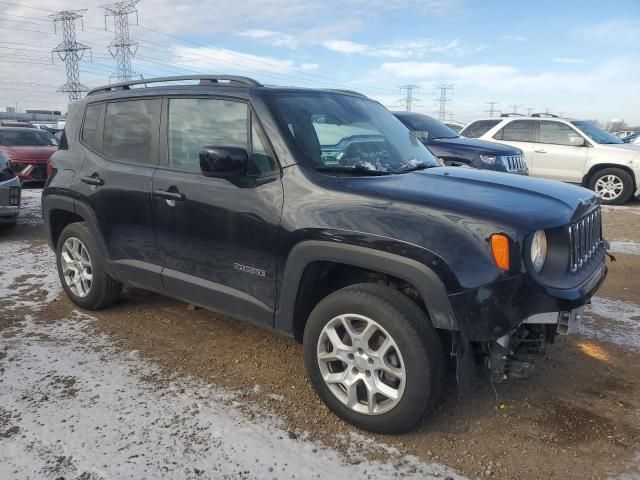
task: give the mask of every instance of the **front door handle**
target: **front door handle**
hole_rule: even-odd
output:
[[[105,184],[104,180],[100,178],[98,174],[96,173],[95,173],[90,176],[85,176],[80,179],[84,183],[95,186],[101,186]]]
[[[153,194],[158,197],[163,198],[167,200],[181,201],[185,200],[185,195],[178,191],[165,190],[157,189],[159,190],[154,190]]]
[[[547,153],[547,151],[543,149],[536,149],[535,151],[534,149],[535,153]]]

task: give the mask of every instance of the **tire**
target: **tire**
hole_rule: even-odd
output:
[[[362,429],[379,433],[398,433],[410,430],[435,404],[441,391],[444,374],[444,355],[440,337],[425,313],[411,300],[399,292],[385,285],[365,283],[349,286],[334,292],[319,302],[310,315],[304,333],[304,352],[306,369],[311,382],[319,396],[336,415]],[[366,343],[354,336],[359,326],[365,330],[359,333],[374,332]],[[348,388],[343,382],[327,383],[324,378],[335,380],[341,377],[355,387]],[[391,337],[392,348],[373,347],[388,340],[387,336]],[[404,368],[404,383],[392,374],[383,371],[401,372]],[[385,395],[377,394],[372,398],[370,392],[379,387],[384,388]],[[397,398],[386,396],[387,392],[393,392]],[[380,361],[382,349],[388,353]],[[346,324],[350,325],[351,333],[347,335]],[[335,356],[342,360],[328,361]],[[348,392],[355,392],[355,397]]]
[[[75,304],[84,309],[91,310],[99,310],[112,304],[119,298],[122,288],[122,284],[111,277],[104,269],[104,259],[93,238],[85,222],[71,223],[64,228],[58,240],[56,250],[56,260],[59,277],[66,294]],[[75,279],[79,268],[86,274],[90,274],[92,280],[82,281],[75,285],[65,274],[65,264],[74,264],[68,271]],[[66,246],[75,252],[82,251],[77,245],[82,246],[87,255],[81,254],[82,260],[71,254],[69,249],[65,250]],[[71,258],[71,262],[66,261]]]
[[[603,204],[608,205],[620,205],[625,203],[632,197],[634,183],[632,177],[627,171],[617,168],[605,168],[594,173],[590,178],[588,184],[588,188],[599,193]],[[618,192],[617,188],[611,188],[621,186],[622,190]]]

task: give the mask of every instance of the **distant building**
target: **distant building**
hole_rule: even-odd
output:
[[[61,111],[40,109],[27,110],[26,112],[16,112],[14,107],[6,107],[6,112],[0,112],[0,120],[12,120],[30,122],[57,122],[63,120],[64,118]]]

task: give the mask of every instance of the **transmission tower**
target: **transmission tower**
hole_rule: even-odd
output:
[[[518,104],[510,104],[512,105],[508,105],[512,108],[512,113],[515,114],[517,114],[520,107],[522,107],[522,105]]]
[[[412,106],[420,102],[420,100],[414,97],[414,91],[417,92],[421,86],[418,85],[405,85],[399,87],[402,92],[407,92],[404,98],[399,100],[400,104],[404,104],[405,110],[409,112],[412,110]]]
[[[435,101],[439,105],[438,112],[438,117],[440,121],[444,121],[446,118],[446,106],[450,101],[447,97],[447,93],[449,90],[453,91],[454,85],[452,84],[434,84],[434,90],[439,90],[440,94],[439,99]]]
[[[116,71],[111,78],[117,78],[118,81],[125,82],[139,75],[132,71],[131,64],[131,57],[135,56],[139,44],[129,37],[129,14],[136,13],[136,24],[138,24],[138,14],[136,6],[140,0],[125,0],[101,6],[105,9],[105,29],[107,29],[107,16],[113,16],[114,20],[114,26],[115,38],[109,45],[109,51],[116,62]]]
[[[491,102],[486,102],[489,106],[488,110],[485,110],[485,112],[488,112],[490,117],[493,117],[494,115],[497,111],[495,107],[495,106],[499,104],[498,102],[493,101]]]
[[[527,109],[527,116],[531,116],[531,114],[533,110],[533,109],[534,108],[530,107],[525,108]]]
[[[66,83],[58,89],[59,92],[68,93],[69,102],[76,100],[81,98],[83,92],[89,90],[86,86],[80,83],[79,76],[79,63],[88,49],[90,52],[90,47],[76,41],[75,20],[82,17],[85,13],[86,9],[74,10],[61,11],[50,15],[54,23],[54,30],[57,34],[58,23],[62,26],[63,41],[56,47],[52,51],[52,62],[55,54],[65,63],[66,69]]]

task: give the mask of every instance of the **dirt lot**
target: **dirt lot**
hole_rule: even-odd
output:
[[[213,465],[182,470],[176,468],[204,462],[211,452],[203,447],[188,454],[166,454],[177,459],[163,473],[174,478],[301,478],[329,474],[336,478],[384,478],[398,475],[418,478],[583,479],[640,479],[640,227],[640,204],[605,209],[605,234],[618,261],[610,265],[610,276],[589,310],[578,335],[559,338],[529,380],[497,385],[480,384],[469,398],[458,400],[455,385],[450,381],[438,407],[414,432],[400,436],[371,435],[353,428],[332,415],[317,398],[305,378],[301,347],[294,340],[153,294],[131,289],[117,306],[90,316],[80,313],[60,292],[35,206],[38,192],[30,192],[23,224],[0,237],[0,380],[5,376],[13,392],[3,396],[0,382],[0,452],[1,478],[12,478],[27,463],[33,478],[114,478],[114,471],[91,456],[87,441],[111,449],[114,442],[131,454],[119,473],[152,472],[141,468],[131,444],[146,452],[148,469],[155,448],[159,451],[167,445],[150,441],[154,426],[148,426],[139,442],[125,443],[127,415],[122,399],[136,403],[132,392],[145,396],[148,405],[139,411],[154,410],[153,395],[163,399],[167,383],[178,384],[177,392],[211,388],[195,398],[220,398],[209,415],[238,418],[226,431],[267,422],[271,427],[273,461],[290,461],[289,469],[279,469],[257,451],[255,458],[229,453],[226,461],[238,463],[230,470]],[[119,380],[122,384],[110,405],[105,405],[104,435],[78,442],[50,433],[50,453],[32,437],[43,439],[42,429],[52,428],[33,391],[16,396],[19,384],[36,379],[44,385],[38,395],[56,396],[59,407],[82,393],[83,383],[99,375],[95,386]],[[87,376],[93,365],[88,359],[85,372],[70,360],[63,364],[76,374],[63,376],[62,367],[52,367],[56,375],[37,377],[28,372],[59,360],[58,351],[70,358],[98,355],[100,362],[93,377]],[[189,412],[182,412],[178,437],[188,444],[217,446],[212,437],[190,438],[198,431],[208,432]],[[72,413],[56,421],[75,424],[74,435],[81,435],[84,423],[72,423],[83,415]],[[247,435],[233,437],[248,449],[257,448]],[[122,434],[109,443],[104,440],[116,428]],[[144,384],[126,389],[135,374]],[[329,460],[341,465],[341,470],[324,469]],[[30,423],[29,412],[37,412],[41,420]],[[133,365],[140,369],[127,375],[122,372]],[[54,346],[36,355],[34,349]]]

